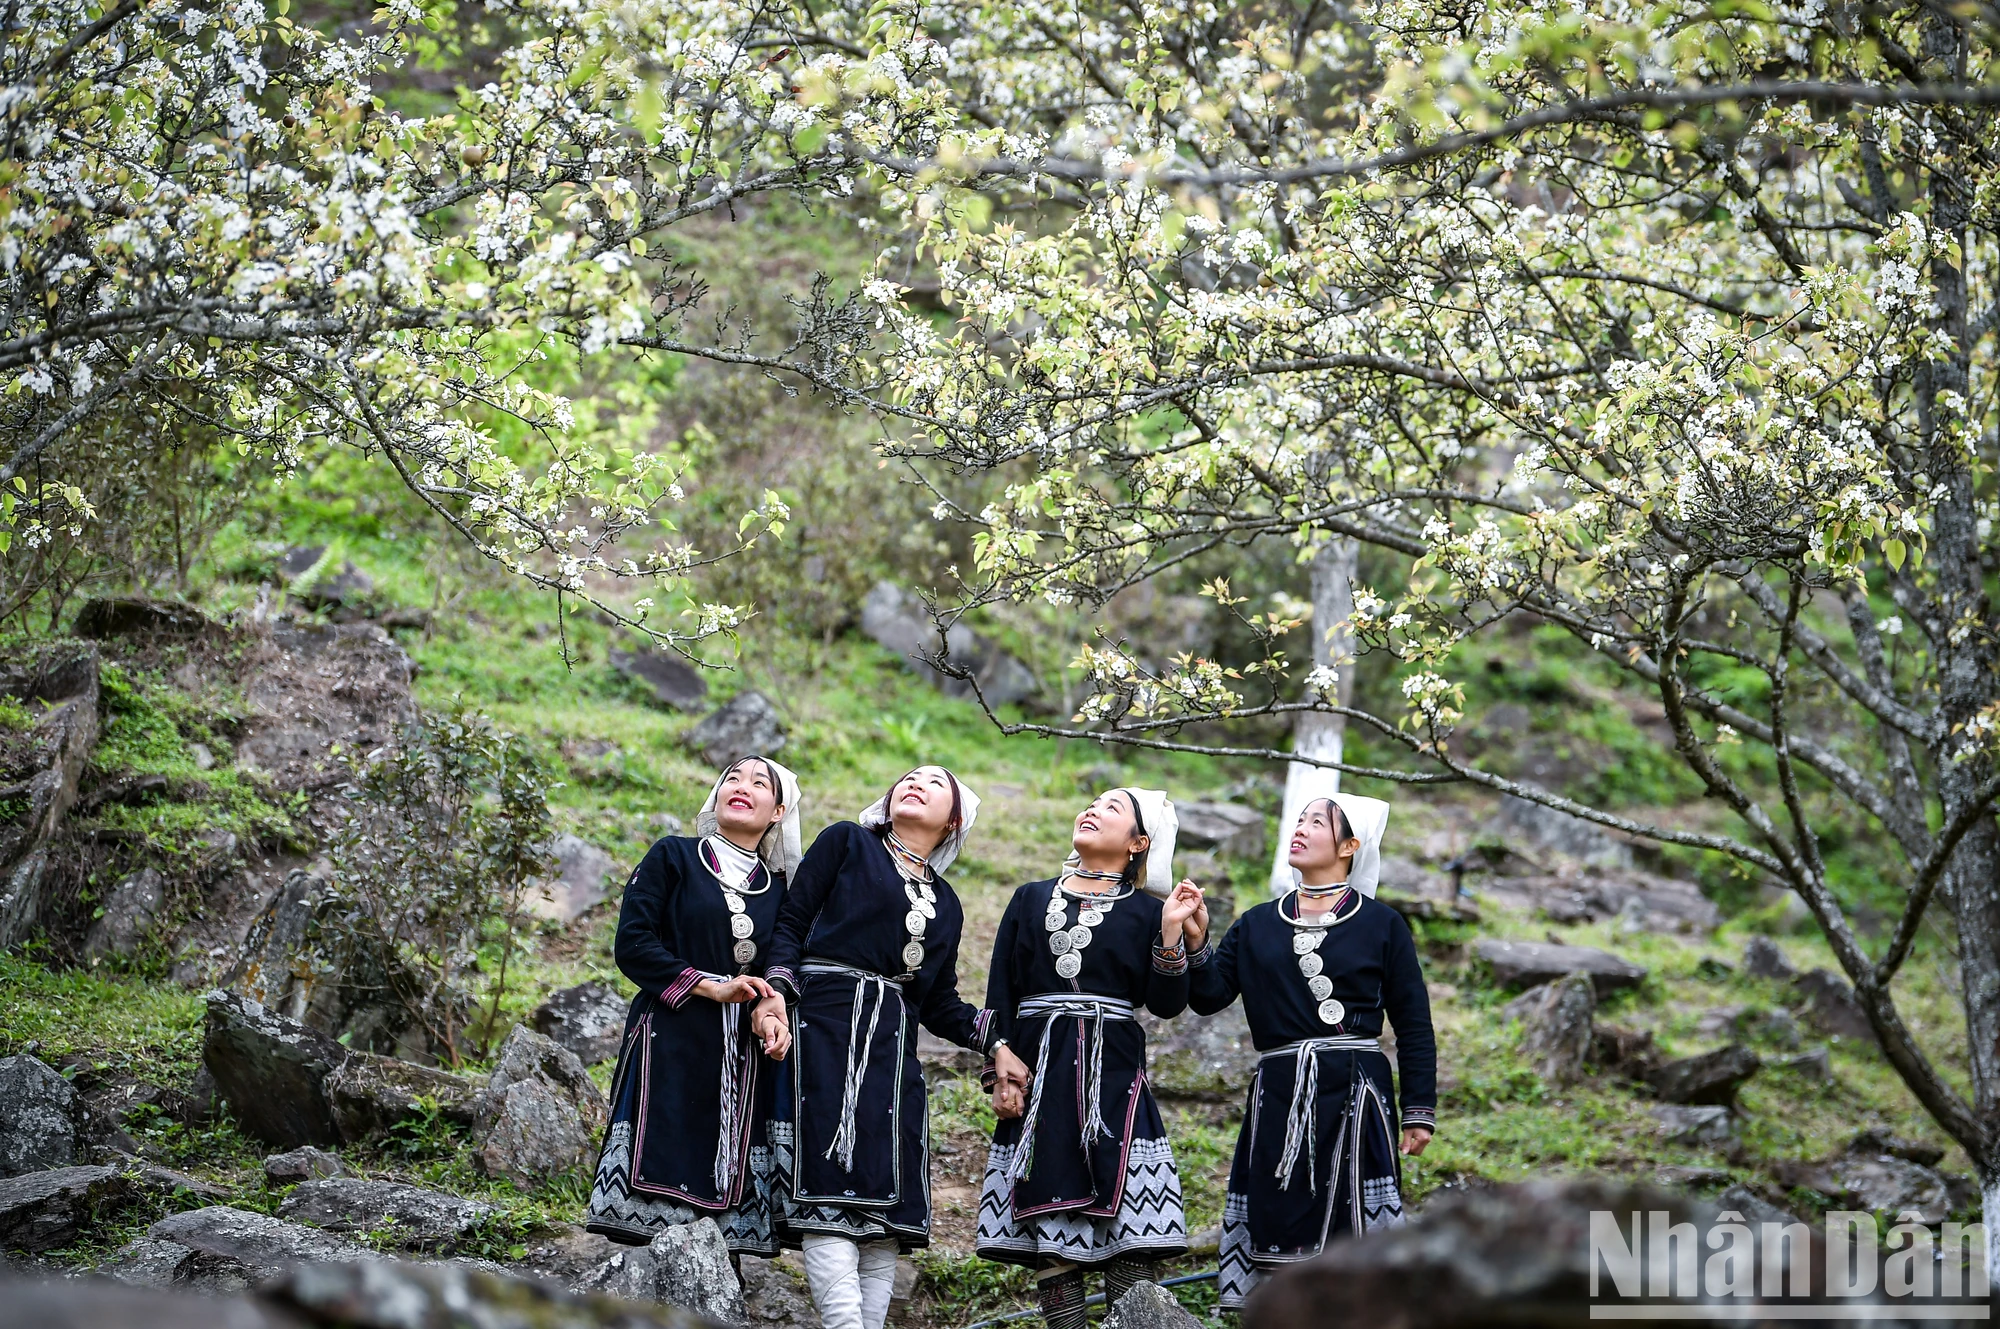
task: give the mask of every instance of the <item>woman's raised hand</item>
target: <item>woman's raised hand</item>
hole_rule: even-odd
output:
[[[781,995],[773,991],[760,1001],[751,1014],[751,1031],[762,1041],[765,1054],[775,1060],[784,1060],[792,1043],[785,1001]]]
[[[1187,935],[1190,947],[1197,946],[1206,929],[1206,910],[1204,897],[1199,887],[1190,879],[1182,879],[1164,903],[1161,932],[1163,944],[1171,947]],[[1198,926],[1201,930],[1198,935],[1192,935]]]
[[[694,994],[722,1004],[738,1004],[751,1001],[761,1001],[774,997],[774,991],[766,981],[753,975],[741,975],[728,979],[704,979],[694,987]]]

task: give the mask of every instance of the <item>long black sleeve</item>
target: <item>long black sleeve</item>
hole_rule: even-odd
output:
[[[673,893],[681,889],[681,875],[665,853],[665,841],[657,842],[631,874],[624,891],[614,943],[614,959],[620,971],[639,987],[677,1008],[703,975],[668,946],[668,906]]]
[[[985,1005],[992,1012],[996,1036],[1012,1042],[1015,1037],[1016,1011],[1021,997],[1014,971],[1014,949],[1019,935],[1020,919],[1030,887],[1024,886],[1016,890],[997,928],[991,959]]]
[[[1211,1015],[1225,1009],[1242,993],[1238,980],[1238,969],[1241,946],[1239,933],[1243,920],[1239,919],[1232,926],[1206,963],[1191,964],[1189,975],[1189,1005],[1198,1015]]]
[[[802,962],[808,937],[840,874],[845,861],[848,838],[837,825],[821,832],[803,857],[791,883],[777,924],[765,976],[793,1002],[798,998],[797,966]]]
[[[1407,923],[1398,916],[1389,934],[1384,961],[1383,1009],[1395,1031],[1402,1121],[1404,1125],[1436,1126],[1436,1044],[1427,991],[1415,945]]]

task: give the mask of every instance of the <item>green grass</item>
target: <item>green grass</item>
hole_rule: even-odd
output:
[[[0,1046],[10,1055],[37,1044],[36,1055],[50,1063],[75,1054],[170,1089],[188,1090],[199,1065],[203,1006],[198,995],[168,984],[156,984],[86,971],[49,969],[28,956],[0,954]]]

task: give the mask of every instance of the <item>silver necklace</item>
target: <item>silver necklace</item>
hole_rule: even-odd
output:
[[[932,870],[926,859],[904,846],[891,830],[884,839],[900,875],[910,907],[904,918],[904,927],[910,937],[901,954],[907,972],[914,974],[924,961],[924,938],[929,922],[936,917],[936,894],[931,883]]]
[[[757,948],[753,939],[756,923],[748,916],[746,897],[761,895],[771,889],[772,881],[768,870],[763,871],[763,884],[755,890],[748,890],[741,886],[731,886],[721,878],[719,854],[704,841],[704,864],[715,878],[723,893],[725,904],[730,916],[730,927],[734,943],[731,954],[738,966],[747,966],[755,959]],[[762,867],[761,862],[751,870],[754,877]]]
[[[1332,997],[1332,982],[1324,973],[1324,961],[1317,951],[1327,932],[1354,917],[1359,911],[1358,905],[1343,916],[1340,911],[1344,902],[1337,900],[1332,908],[1316,918],[1308,919],[1298,909],[1299,889],[1291,893],[1293,900],[1293,914],[1287,914],[1281,899],[1278,914],[1293,927],[1292,948],[1300,971],[1304,977],[1312,999],[1318,1003],[1317,1014],[1321,1021],[1330,1026],[1337,1026],[1344,1018],[1346,1012],[1343,1004]]]
[[[1082,951],[1091,944],[1093,929],[1100,925],[1116,903],[1134,894],[1131,887],[1116,895],[1071,891],[1065,883],[1072,878],[1119,881],[1121,876],[1078,868],[1066,870],[1052,891],[1045,919],[1049,945],[1058,974],[1066,980],[1076,978],[1082,967]],[[1068,903],[1072,898],[1080,904],[1077,923],[1073,926],[1068,922]]]

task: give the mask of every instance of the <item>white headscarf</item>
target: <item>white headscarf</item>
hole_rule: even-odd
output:
[[[1145,834],[1151,839],[1145,855],[1144,880],[1139,884],[1150,894],[1163,898],[1171,895],[1175,882],[1171,866],[1178,829],[1178,819],[1175,807],[1164,791],[1122,786],[1113,792],[1123,793],[1133,801]]]
[[[765,763],[775,774],[778,784],[777,795],[784,808],[783,814],[765,833],[758,845],[757,854],[769,871],[790,876],[796,869],[802,857],[800,822],[801,793],[796,775],[787,768],[768,758],[753,755],[732,763],[719,776],[696,818],[695,829],[698,836],[705,837],[719,834],[716,806],[723,781],[743,761],[756,760]]]
[[[975,819],[980,801],[975,792],[947,769],[940,767],[952,782],[958,794],[959,822],[957,828],[946,835],[926,858],[934,872],[943,873],[956,858],[966,842]],[[888,806],[889,794],[885,793],[858,815],[857,822],[866,829],[877,830],[892,823]]]
[[[1362,895],[1371,898],[1375,896],[1381,873],[1381,849],[1390,807],[1382,800],[1349,793],[1325,795],[1326,800],[1336,803],[1345,814],[1352,834],[1361,841],[1352,861],[1347,883]],[[1307,803],[1308,808],[1322,799],[1315,798]],[[1294,869],[1294,881],[1300,878]]]

